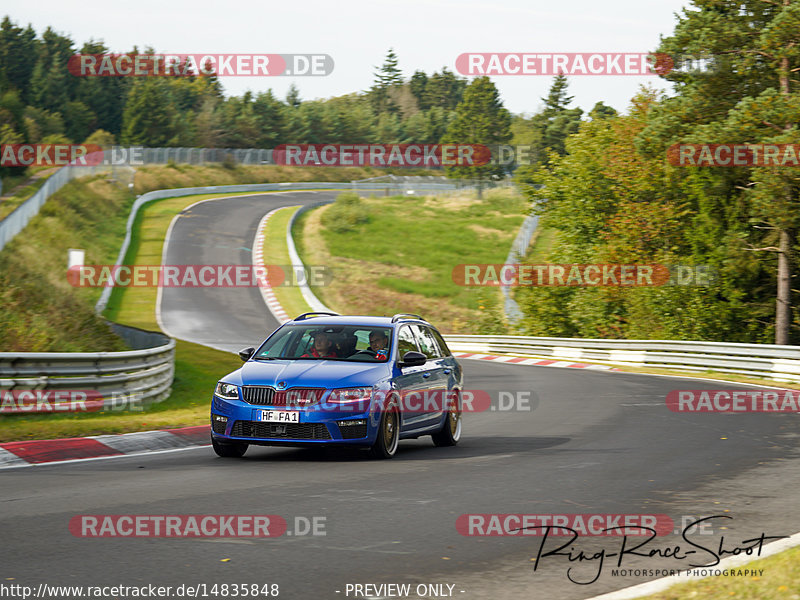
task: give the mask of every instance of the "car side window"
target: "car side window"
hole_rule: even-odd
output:
[[[430,331],[437,343],[439,347],[440,351],[440,355],[444,357],[452,356],[452,354],[447,346],[445,341],[440,333],[431,327]]]
[[[398,337],[398,356],[401,360],[407,351],[419,351],[414,335],[409,326],[404,326],[399,329],[397,337]]]
[[[413,325],[414,328],[417,334],[417,339],[422,353],[428,358],[440,358],[441,356],[438,346],[429,329],[423,326]]]

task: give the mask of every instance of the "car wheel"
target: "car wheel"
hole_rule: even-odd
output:
[[[218,442],[212,436],[212,446],[216,454],[221,457],[230,458],[241,458],[247,450],[249,446],[247,443],[224,443]]]
[[[460,391],[455,390],[455,399],[451,406],[448,407],[447,415],[441,429],[432,435],[433,443],[438,447],[454,446],[459,442],[462,431],[462,419],[460,395]]]
[[[393,398],[388,403],[382,413],[377,436],[375,442],[370,449],[370,453],[374,458],[385,459],[392,458],[396,453],[399,442],[400,424],[400,414],[398,402]]]

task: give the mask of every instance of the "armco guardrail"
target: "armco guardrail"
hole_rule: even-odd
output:
[[[312,291],[305,281],[307,279],[303,275],[305,272],[305,267],[297,251],[292,234],[292,229],[298,217],[305,212],[314,208],[330,203],[332,201],[325,201],[312,204],[301,206],[292,216],[287,226],[286,241],[289,255],[293,270],[295,271],[295,280],[299,282],[299,287],[302,295],[307,304],[315,311],[330,312],[334,312],[320,301]]]
[[[115,324],[113,328],[133,347],[145,346],[134,350],[117,352],[58,353],[54,352],[34,353],[0,353],[0,396],[5,397],[4,392],[9,391],[55,392],[69,390],[93,391],[103,398],[103,410],[141,407],[162,401],[169,396],[174,374],[174,357],[175,341],[160,333],[146,331],[123,327]],[[52,404],[28,402],[24,410],[16,411],[27,414],[41,412],[53,412]]]
[[[513,336],[448,335],[444,337],[452,351],[546,357],[568,361],[584,360],[593,362],[697,371],[713,371],[762,377],[782,381],[800,381],[800,346],[713,342],[653,340],[604,340]]]
[[[74,167],[66,166],[61,168],[49,177],[41,188],[0,221],[0,250],[20,232],[39,211],[49,197],[71,180],[79,177],[83,177],[112,170],[107,166],[90,166]]]

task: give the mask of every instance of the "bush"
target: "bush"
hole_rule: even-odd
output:
[[[222,164],[223,168],[230,170],[236,170],[238,166],[237,162],[233,154],[234,153],[226,152],[223,157]]]
[[[347,233],[359,226],[370,222],[369,208],[355,192],[343,192],[337,196],[336,201],[323,212],[321,218],[322,224],[328,229],[336,233]]]

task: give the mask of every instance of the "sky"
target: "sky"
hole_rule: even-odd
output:
[[[559,2],[536,0],[498,0],[494,3],[471,0],[338,0],[305,0],[301,2],[258,0],[204,3],[182,0],[66,3],[61,0],[37,0],[0,9],[21,27],[31,23],[40,36],[47,26],[72,38],[78,46],[91,39],[104,41],[113,52],[150,47],[161,53],[320,53],[332,56],[336,66],[327,77],[221,77],[226,95],[271,90],[282,99],[293,82],[305,101],[367,90],[391,46],[396,52],[403,75],[408,78],[418,69],[430,74],[444,66],[455,72],[456,57],[465,52],[563,53],[570,52],[652,52],[658,45],[660,37],[672,34],[677,14],[690,5],[689,0],[572,0]],[[574,97],[573,105],[589,111],[598,100],[624,112],[642,84],[669,91],[671,85],[655,76],[570,76],[568,93]],[[505,105],[511,112],[531,114],[539,110],[552,82],[552,75],[492,76]]]

